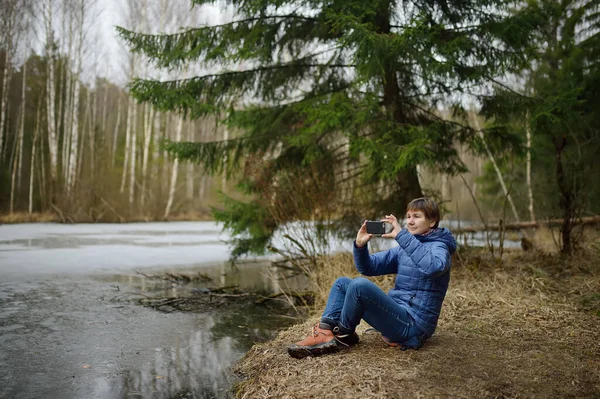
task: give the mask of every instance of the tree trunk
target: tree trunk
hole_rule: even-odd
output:
[[[221,186],[221,190],[225,193],[226,191],[227,175],[228,171],[227,167],[228,157],[226,152],[224,156],[223,166],[223,170]],[[223,135],[223,139],[225,142],[229,140],[229,132],[227,128],[225,126]]]
[[[165,220],[168,217],[173,203],[176,185],[178,172],[179,158],[176,157],[174,161],[171,176],[169,195],[167,204],[164,215]],[[181,139],[182,130],[183,126],[183,116],[180,116],[178,123],[175,140],[179,142]]]
[[[125,184],[126,182],[128,163],[129,161],[131,128],[131,119],[133,99],[129,94],[128,101],[128,108],[126,124],[126,139],[124,157],[123,170],[121,184],[120,189],[120,193],[124,193]]]
[[[12,214],[14,210],[14,199],[16,188],[16,178],[20,152],[20,146],[23,140],[20,140],[21,133],[20,122],[17,129],[18,133],[17,132],[18,137],[14,142],[14,146],[13,153],[11,156],[11,163],[10,161],[11,169],[11,181],[10,200],[10,204],[9,213]],[[23,119],[23,112],[24,110],[20,107],[17,120],[20,121]]]
[[[74,87],[73,106],[72,111],[73,119],[71,133],[71,150],[69,156],[69,170],[67,178],[67,195],[70,195],[73,187],[78,161],[78,149],[79,127],[79,115],[78,111],[79,107],[80,87],[80,82],[77,73],[75,76]]]
[[[113,139],[112,145],[111,160],[111,164],[114,169],[115,164],[116,152],[118,136],[119,128],[120,128],[121,114],[122,101],[121,100],[121,91],[119,90],[117,102],[117,114],[116,119],[115,126],[112,139]]]
[[[130,147],[131,151],[130,158],[130,167],[131,165],[130,174],[129,200],[130,207],[132,210],[134,200],[136,177],[135,173],[136,163],[137,136],[137,105],[134,101],[133,105],[132,124],[131,140]]]
[[[529,110],[526,115],[526,129],[527,147],[526,170],[527,189],[528,189],[529,204],[528,208],[530,216],[530,221],[535,221],[534,204],[532,191],[531,174],[531,136]]]
[[[91,115],[91,119],[88,126],[89,142],[90,152],[89,156],[90,162],[90,182],[93,182],[95,178],[95,155],[96,147],[95,138],[96,134],[95,129],[97,124],[98,88],[97,86],[93,98],[93,104],[90,104],[92,97],[90,93],[91,90],[88,89],[88,113],[89,111],[89,107],[92,107]]]
[[[561,252],[564,254],[570,254],[572,250],[571,239],[571,233],[573,226],[573,221],[575,214],[575,195],[567,180],[562,162],[562,154],[567,144],[566,136],[554,139],[554,143],[556,152],[555,156],[557,185],[558,185],[560,196],[559,206],[563,214],[563,220],[560,228],[562,240],[562,245]]]
[[[25,57],[25,61],[23,65],[22,81],[21,104],[21,117],[19,125],[19,132],[18,136],[19,144],[19,151],[17,173],[17,191],[20,192],[21,190],[22,165],[24,140],[25,112],[26,100],[26,92],[27,70],[27,57]]]
[[[55,185],[57,181],[58,142],[57,141],[55,117],[55,99],[54,64],[54,45],[52,25],[52,4],[53,0],[45,0],[46,11],[45,15],[46,19],[46,30],[47,74],[47,118],[48,144],[50,156],[50,168],[52,185]]]
[[[30,173],[29,186],[29,200],[28,213],[32,215],[33,205],[33,186],[35,171],[35,164],[37,144],[39,135],[41,114],[41,99],[43,98],[43,94],[38,101],[38,105],[36,115],[36,120],[34,130],[34,135],[31,153]]]
[[[152,107],[145,105],[144,126],[144,141],[143,154],[142,177],[142,182],[141,203],[142,207],[145,203],[146,191],[146,185],[148,165],[150,145],[152,136],[152,129],[151,122],[153,118],[153,109]]]
[[[383,92],[383,98],[382,105],[384,106],[389,117],[399,124],[403,124],[407,122],[407,117],[402,99],[400,87],[398,83],[397,70],[387,65],[383,70],[381,81]],[[400,208],[395,211],[404,213],[405,206],[414,199],[422,196],[422,191],[417,172],[416,165],[397,174],[395,181],[400,193],[400,198],[396,197],[394,200]],[[375,17],[375,23],[379,34],[389,35],[391,31],[390,19],[391,19],[389,3],[382,3]]]
[[[190,161],[187,162],[186,171],[187,176],[186,183],[186,196],[188,200],[192,201],[194,192],[194,163]],[[190,143],[194,141],[194,121],[189,121],[188,126],[188,130],[187,139]]]
[[[108,113],[107,108],[108,95],[109,89],[108,81],[105,80],[103,98],[102,111],[102,115],[101,130],[104,137],[106,137],[106,133],[107,117]]]
[[[7,33],[8,39],[2,78],[2,95],[0,104],[0,159],[3,159],[4,150],[4,133],[7,116],[8,93],[10,88],[10,83],[12,72],[11,60],[12,46],[12,32]],[[8,140],[8,132],[7,134],[7,142]]]

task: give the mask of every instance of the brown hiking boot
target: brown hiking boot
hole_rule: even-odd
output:
[[[288,351],[289,355],[295,358],[303,358],[309,356],[318,356],[330,353],[339,352],[340,346],[349,346],[358,343],[358,335],[354,333],[350,335],[340,335],[337,327],[332,329],[331,325],[324,323],[314,325],[312,334],[303,340],[296,343],[288,347]]]

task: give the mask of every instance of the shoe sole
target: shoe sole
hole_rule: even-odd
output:
[[[339,352],[340,349],[334,339],[331,341],[320,344],[313,346],[303,346],[293,345],[288,348],[288,353],[291,357],[299,359],[311,356],[315,357],[331,353]]]

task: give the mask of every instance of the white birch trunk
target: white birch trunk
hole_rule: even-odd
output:
[[[11,69],[12,38],[10,33],[7,33],[8,38],[7,43],[7,47],[5,55],[5,61],[3,69],[2,82],[2,95],[0,104],[0,157],[4,152],[4,128],[6,123],[7,115],[8,92],[10,87],[11,74],[12,68]]]
[[[109,88],[108,82],[105,80],[103,97],[102,114],[101,130],[104,137],[106,137],[106,133],[107,117],[108,113],[107,109],[107,105]]]
[[[187,176],[186,183],[186,196],[188,200],[193,200],[194,186],[194,162],[188,161],[186,167]],[[188,130],[187,139],[190,143],[194,141],[194,122],[190,121],[188,125]]]
[[[146,189],[147,173],[148,167],[149,153],[152,135],[152,127],[151,122],[153,118],[153,108],[146,105],[146,109],[144,121],[144,139],[142,173],[142,184],[141,201],[142,207],[145,203]]]
[[[204,200],[209,182],[208,176],[206,175],[206,171],[202,170],[202,176],[200,182],[199,192],[199,196],[200,202]],[[202,127],[200,135],[201,141],[206,141],[208,138],[208,131],[209,133],[208,124],[208,119],[204,118],[202,121]]]
[[[124,193],[124,190],[126,181],[129,158],[130,149],[131,123],[132,105],[133,101],[131,96],[129,96],[128,101],[128,108],[126,126],[126,139],[124,156],[124,160],[122,177],[120,189],[120,194]]]
[[[90,162],[90,171],[91,181],[94,181],[95,175],[95,153],[96,149],[95,136],[95,128],[97,124],[98,88],[96,86],[96,90],[94,94],[94,99],[92,104],[89,103],[92,99],[90,91],[92,90],[88,90],[88,110],[85,112],[89,112],[89,107],[92,107],[92,113],[90,122],[88,127],[89,141],[90,152],[89,156]]]
[[[42,200],[42,208],[44,208],[44,205],[47,204],[48,200],[46,189],[47,187],[46,168],[45,155],[45,142],[42,136],[40,138],[40,155],[39,172],[40,180],[39,185],[40,193],[40,197]]]
[[[169,195],[164,215],[164,218],[168,218],[173,203],[178,173],[179,158],[176,157],[173,164],[170,184]],[[175,140],[180,142],[183,125],[183,117],[180,115],[176,132],[176,136]]]
[[[117,114],[116,119],[115,126],[112,139],[113,139],[112,145],[111,158],[111,164],[114,169],[114,165],[115,167],[116,150],[119,130],[120,126],[122,101],[121,100],[121,90],[118,94],[117,105]]]
[[[29,194],[28,213],[32,215],[33,207],[33,186],[35,171],[35,165],[37,145],[39,135],[41,112],[41,96],[36,113],[36,120],[34,130],[34,135],[31,153],[30,173],[29,186]]]
[[[73,79],[74,79],[72,114],[71,145],[71,151],[69,157],[69,172],[67,180],[67,193],[69,196],[74,186],[77,173],[78,159],[79,113],[80,89],[80,76],[82,60],[83,25],[84,19],[84,15],[83,4],[81,4],[81,11],[78,29],[79,29],[78,35],[77,50],[75,54],[76,60],[76,65]]]
[[[21,116],[18,135],[19,145],[18,165],[17,170],[17,191],[21,192],[21,186],[23,150],[24,131],[25,121],[26,92],[27,68],[27,57],[25,57],[25,61],[23,65],[22,82],[21,105]]]
[[[18,118],[17,118],[19,122],[17,130],[17,138],[14,142],[13,152],[9,163],[11,166],[11,181],[10,198],[10,202],[9,213],[12,214],[14,210],[14,199],[16,188],[16,179],[19,160],[19,156],[23,153],[20,147],[22,143],[21,134],[22,134],[21,127],[21,121],[23,121],[24,108],[19,108]]]
[[[481,139],[487,154],[489,158],[492,163],[497,175],[499,181],[506,197],[510,205],[511,205],[512,211],[516,221],[519,222],[520,220],[510,193],[509,194],[500,170],[486,142],[482,131],[476,114],[473,114],[473,117],[477,132],[478,135]]]
[[[158,160],[160,155],[159,148],[159,142],[161,131],[161,114],[157,109],[155,112],[154,118],[153,139],[152,137],[153,145],[152,167],[151,176],[152,181],[156,181],[156,178],[158,174]]]
[[[79,119],[78,113],[80,92],[80,81],[76,76],[74,83],[74,92],[72,113],[73,117],[71,133],[71,143],[69,157],[69,170],[67,178],[67,193],[69,196],[74,185],[74,182],[78,160]]]
[[[530,219],[531,221],[535,221],[534,204],[532,191],[531,176],[531,138],[529,110],[526,115],[526,129],[527,147],[526,170],[526,176],[528,192],[529,202],[528,211],[529,209]]]
[[[73,107],[72,107],[74,94],[73,93],[73,81],[74,75],[71,69],[71,63],[73,59],[73,42],[74,20],[72,10],[69,10],[68,16],[69,22],[69,29],[67,45],[67,54],[64,63],[65,94],[64,116],[63,125],[63,163],[63,173],[65,182],[67,181],[69,172],[70,158],[70,152],[72,137]],[[63,6],[66,10],[71,7],[69,0],[65,0]]]
[[[135,172],[136,164],[137,135],[137,105],[134,100],[133,104],[132,123],[131,141],[130,146],[131,151],[130,158],[130,167],[131,165],[130,174],[129,200],[130,207],[132,206],[134,201],[136,178]]]
[[[45,14],[46,34],[46,49],[48,61],[47,64],[47,115],[48,142],[50,157],[50,168],[52,183],[55,184],[57,180],[58,142],[56,133],[55,112],[54,58],[52,20],[52,0],[46,0],[45,4],[46,10]]]

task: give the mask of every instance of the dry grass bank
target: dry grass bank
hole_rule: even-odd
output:
[[[318,358],[293,359],[286,354],[286,346],[304,337],[319,316],[282,332],[273,341],[253,347],[235,369],[244,379],[236,388],[236,397],[243,398],[419,398],[425,397],[488,398],[538,397],[543,398],[600,398],[600,241],[595,239],[578,256],[566,261],[557,256],[539,252],[525,253],[518,251],[507,253],[501,266],[482,252],[462,252],[453,267],[451,283],[436,333],[419,351],[403,351],[385,346],[376,333],[365,334],[366,324],[359,325],[361,344],[343,352]],[[344,274],[353,274],[351,256],[341,255],[323,265],[319,283],[320,291],[326,291],[335,277]],[[388,278],[376,280],[387,289],[392,280]]]
[[[30,223],[41,223],[56,222],[60,222],[59,216],[53,213],[47,212],[39,213],[37,212],[29,214],[28,212],[15,212],[7,214],[0,214],[0,224]]]

